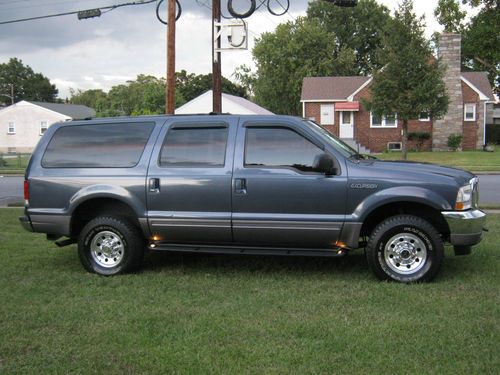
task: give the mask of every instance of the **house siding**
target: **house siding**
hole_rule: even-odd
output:
[[[56,122],[68,120],[70,117],[56,113],[28,103],[17,103],[16,105],[5,108],[0,111],[0,153],[5,153],[10,151],[17,152],[32,152],[41,137],[40,134],[40,121],[47,121],[48,126]],[[15,134],[8,134],[8,122],[14,122],[15,126]]]
[[[462,150],[475,150],[477,147],[478,141],[482,140],[478,133],[481,128],[482,131],[482,115],[482,107],[481,103],[479,99],[479,95],[466,84],[462,81],[462,92],[464,108],[465,108],[465,104],[474,103],[476,106],[476,116],[475,121],[465,121],[464,113],[462,116],[463,135]]]

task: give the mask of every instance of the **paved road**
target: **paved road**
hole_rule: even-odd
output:
[[[0,177],[0,206],[4,206],[11,202],[23,201],[23,177],[15,176],[6,176],[4,177]],[[479,178],[480,202],[482,204],[500,204],[500,175],[480,175]]]

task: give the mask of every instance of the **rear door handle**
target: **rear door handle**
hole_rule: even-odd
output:
[[[234,181],[234,190],[235,194],[238,194],[243,195],[247,193],[246,179],[242,178],[236,178]]]
[[[160,191],[160,179],[158,178],[150,178],[149,181],[149,192],[154,193],[159,193]]]

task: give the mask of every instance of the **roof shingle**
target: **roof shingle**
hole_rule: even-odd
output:
[[[370,79],[370,77],[356,76],[338,76],[336,77],[305,77],[303,81],[301,97],[301,100],[305,100],[309,101],[314,100],[345,100],[365,83]]]

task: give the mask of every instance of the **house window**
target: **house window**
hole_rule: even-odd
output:
[[[334,105],[332,104],[322,104],[320,107],[320,121],[321,125],[334,125],[334,113],[335,115],[334,109]]]
[[[15,134],[15,123],[13,122],[9,122],[8,125],[8,134]]]
[[[467,103],[465,104],[464,105],[464,121],[475,121],[476,119],[476,104],[474,103]]]
[[[48,124],[47,121],[41,121],[40,124],[40,135],[43,135],[48,128]]]
[[[370,127],[375,128],[396,128],[397,126],[397,116],[395,115],[377,116],[375,114],[371,113],[370,119],[371,119]]]
[[[422,112],[419,117],[419,121],[430,121],[430,117],[429,113],[425,112]]]

